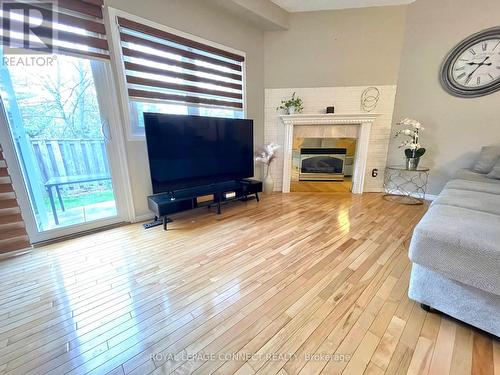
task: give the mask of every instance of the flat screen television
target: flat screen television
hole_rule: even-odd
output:
[[[253,176],[254,171],[253,148],[253,120],[220,118],[199,116],[144,113],[146,139],[153,191],[154,194],[225,181],[235,180]]]

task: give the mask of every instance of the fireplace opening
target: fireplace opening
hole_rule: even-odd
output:
[[[290,191],[301,192],[350,192],[352,188],[352,178],[354,170],[354,164],[356,145],[356,138],[308,138],[295,136],[293,139],[292,148],[292,162],[290,180]]]
[[[347,150],[346,148],[300,148],[300,164],[299,181],[344,181],[344,168]]]

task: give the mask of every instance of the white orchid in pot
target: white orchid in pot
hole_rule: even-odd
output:
[[[406,136],[410,139],[406,139],[398,148],[404,148],[406,159],[406,168],[409,170],[413,170],[417,169],[420,159],[425,153],[426,149],[421,147],[420,142],[420,131],[424,130],[420,122],[416,120],[408,118],[406,118],[397,123],[399,125],[404,126],[407,128],[399,130],[395,133],[395,137],[402,136]]]
[[[279,147],[281,147],[277,144],[272,142],[267,144],[262,147],[256,152],[256,156],[255,160],[263,164],[265,169],[265,176],[263,182],[264,193],[269,194],[274,190],[274,182],[270,174],[270,168],[271,164],[276,157],[276,152]]]

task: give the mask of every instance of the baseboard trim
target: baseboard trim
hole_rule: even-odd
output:
[[[150,213],[146,214],[144,214],[136,216],[132,222],[135,223],[146,221],[148,221],[154,219],[154,215]]]
[[[33,246],[31,246],[26,248],[15,250],[2,253],[0,253],[0,260],[2,260],[11,258],[23,255],[29,253],[33,250]]]
[[[439,195],[425,194],[425,200],[427,201],[431,201],[435,200],[438,196]],[[391,193],[391,194],[400,195],[407,195],[405,194],[398,190],[396,190]],[[418,194],[410,194],[410,196],[415,198],[419,198],[422,196]]]
[[[124,221],[116,223],[95,228],[83,231],[62,236],[50,239],[37,242],[32,244],[33,248],[36,248],[56,243],[68,240],[70,239],[84,237],[84,236],[109,230],[130,224]]]

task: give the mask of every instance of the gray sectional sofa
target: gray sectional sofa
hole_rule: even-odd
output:
[[[429,209],[414,230],[409,251],[412,268],[409,289],[409,297],[421,303],[424,308],[430,307],[500,337],[500,180],[489,178],[483,173],[477,173],[471,170],[461,170],[454,179],[448,182],[439,196],[432,203]]]

